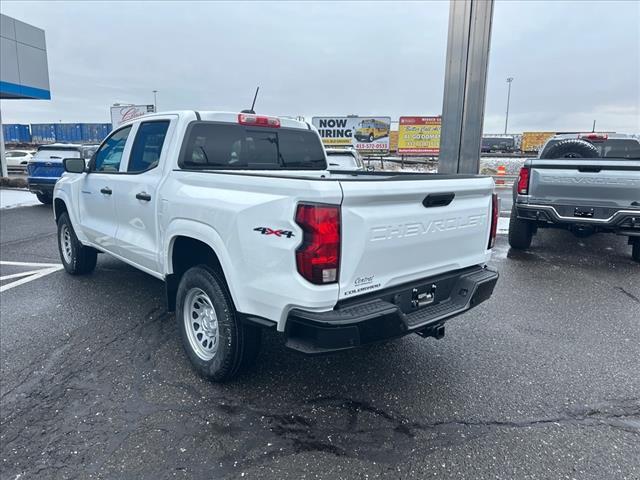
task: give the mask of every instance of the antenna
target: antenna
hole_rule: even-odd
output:
[[[595,132],[596,120],[594,119],[593,123],[592,132]]]
[[[250,109],[246,110],[246,109],[241,111],[241,113],[244,113],[255,114],[254,108],[259,90],[259,85],[256,89],[256,91],[254,97],[253,102]]]

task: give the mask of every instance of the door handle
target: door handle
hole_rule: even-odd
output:
[[[454,198],[456,193],[450,192],[446,193],[441,193],[429,194],[424,198],[422,203],[425,208],[445,206],[449,205]]]
[[[110,195],[112,194],[112,190],[109,187],[105,187],[101,189],[100,190],[101,193],[106,195]]]
[[[143,191],[144,192],[138,192],[140,193],[136,194],[136,199],[142,200],[145,201],[150,201],[151,199],[151,195]]]

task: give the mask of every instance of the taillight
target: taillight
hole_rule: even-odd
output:
[[[519,172],[517,188],[517,193],[521,195],[528,195],[530,172],[529,167],[522,167]]]
[[[244,125],[261,126],[266,127],[279,128],[281,125],[279,118],[257,115],[253,114],[249,114],[239,113],[238,116],[238,122]]]
[[[499,218],[499,198],[497,194],[493,192],[492,197],[492,207],[491,224],[489,241],[488,245],[488,249],[494,248],[495,243],[497,234],[497,230]]]
[[[296,260],[298,272],[308,281],[315,284],[326,284],[338,282],[341,240],[340,234],[340,207],[335,205],[315,204],[303,204],[298,204],[295,221],[303,229],[303,242],[296,252]]]

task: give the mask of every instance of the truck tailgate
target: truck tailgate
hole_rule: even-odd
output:
[[[575,159],[562,159],[560,160],[534,160],[531,169],[530,190],[528,202],[533,204],[546,203],[557,205],[620,208],[630,207],[633,202],[640,202],[640,160],[615,160],[599,159],[595,160]],[[568,216],[574,215],[572,210]]]
[[[488,246],[491,216],[493,180],[488,177],[429,179],[390,181],[343,181],[342,224],[342,250],[340,278],[340,299],[349,298],[449,271],[485,263],[490,257]]]

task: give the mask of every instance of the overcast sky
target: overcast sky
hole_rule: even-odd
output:
[[[441,113],[449,2],[284,2],[208,3],[166,2],[16,2],[1,0],[1,12],[46,30],[52,101],[5,100],[1,103],[3,123],[78,122],[109,122],[109,107],[113,102],[153,103],[152,90],[157,89],[159,109],[238,110],[249,107],[256,84],[261,87],[257,111],[285,115],[388,115],[395,119],[402,115],[433,115]],[[514,133],[529,130],[590,130],[594,118],[598,129],[640,133],[640,2],[586,1],[496,1],[494,14],[484,132],[501,132],[504,128],[507,76],[513,76],[509,130]]]

